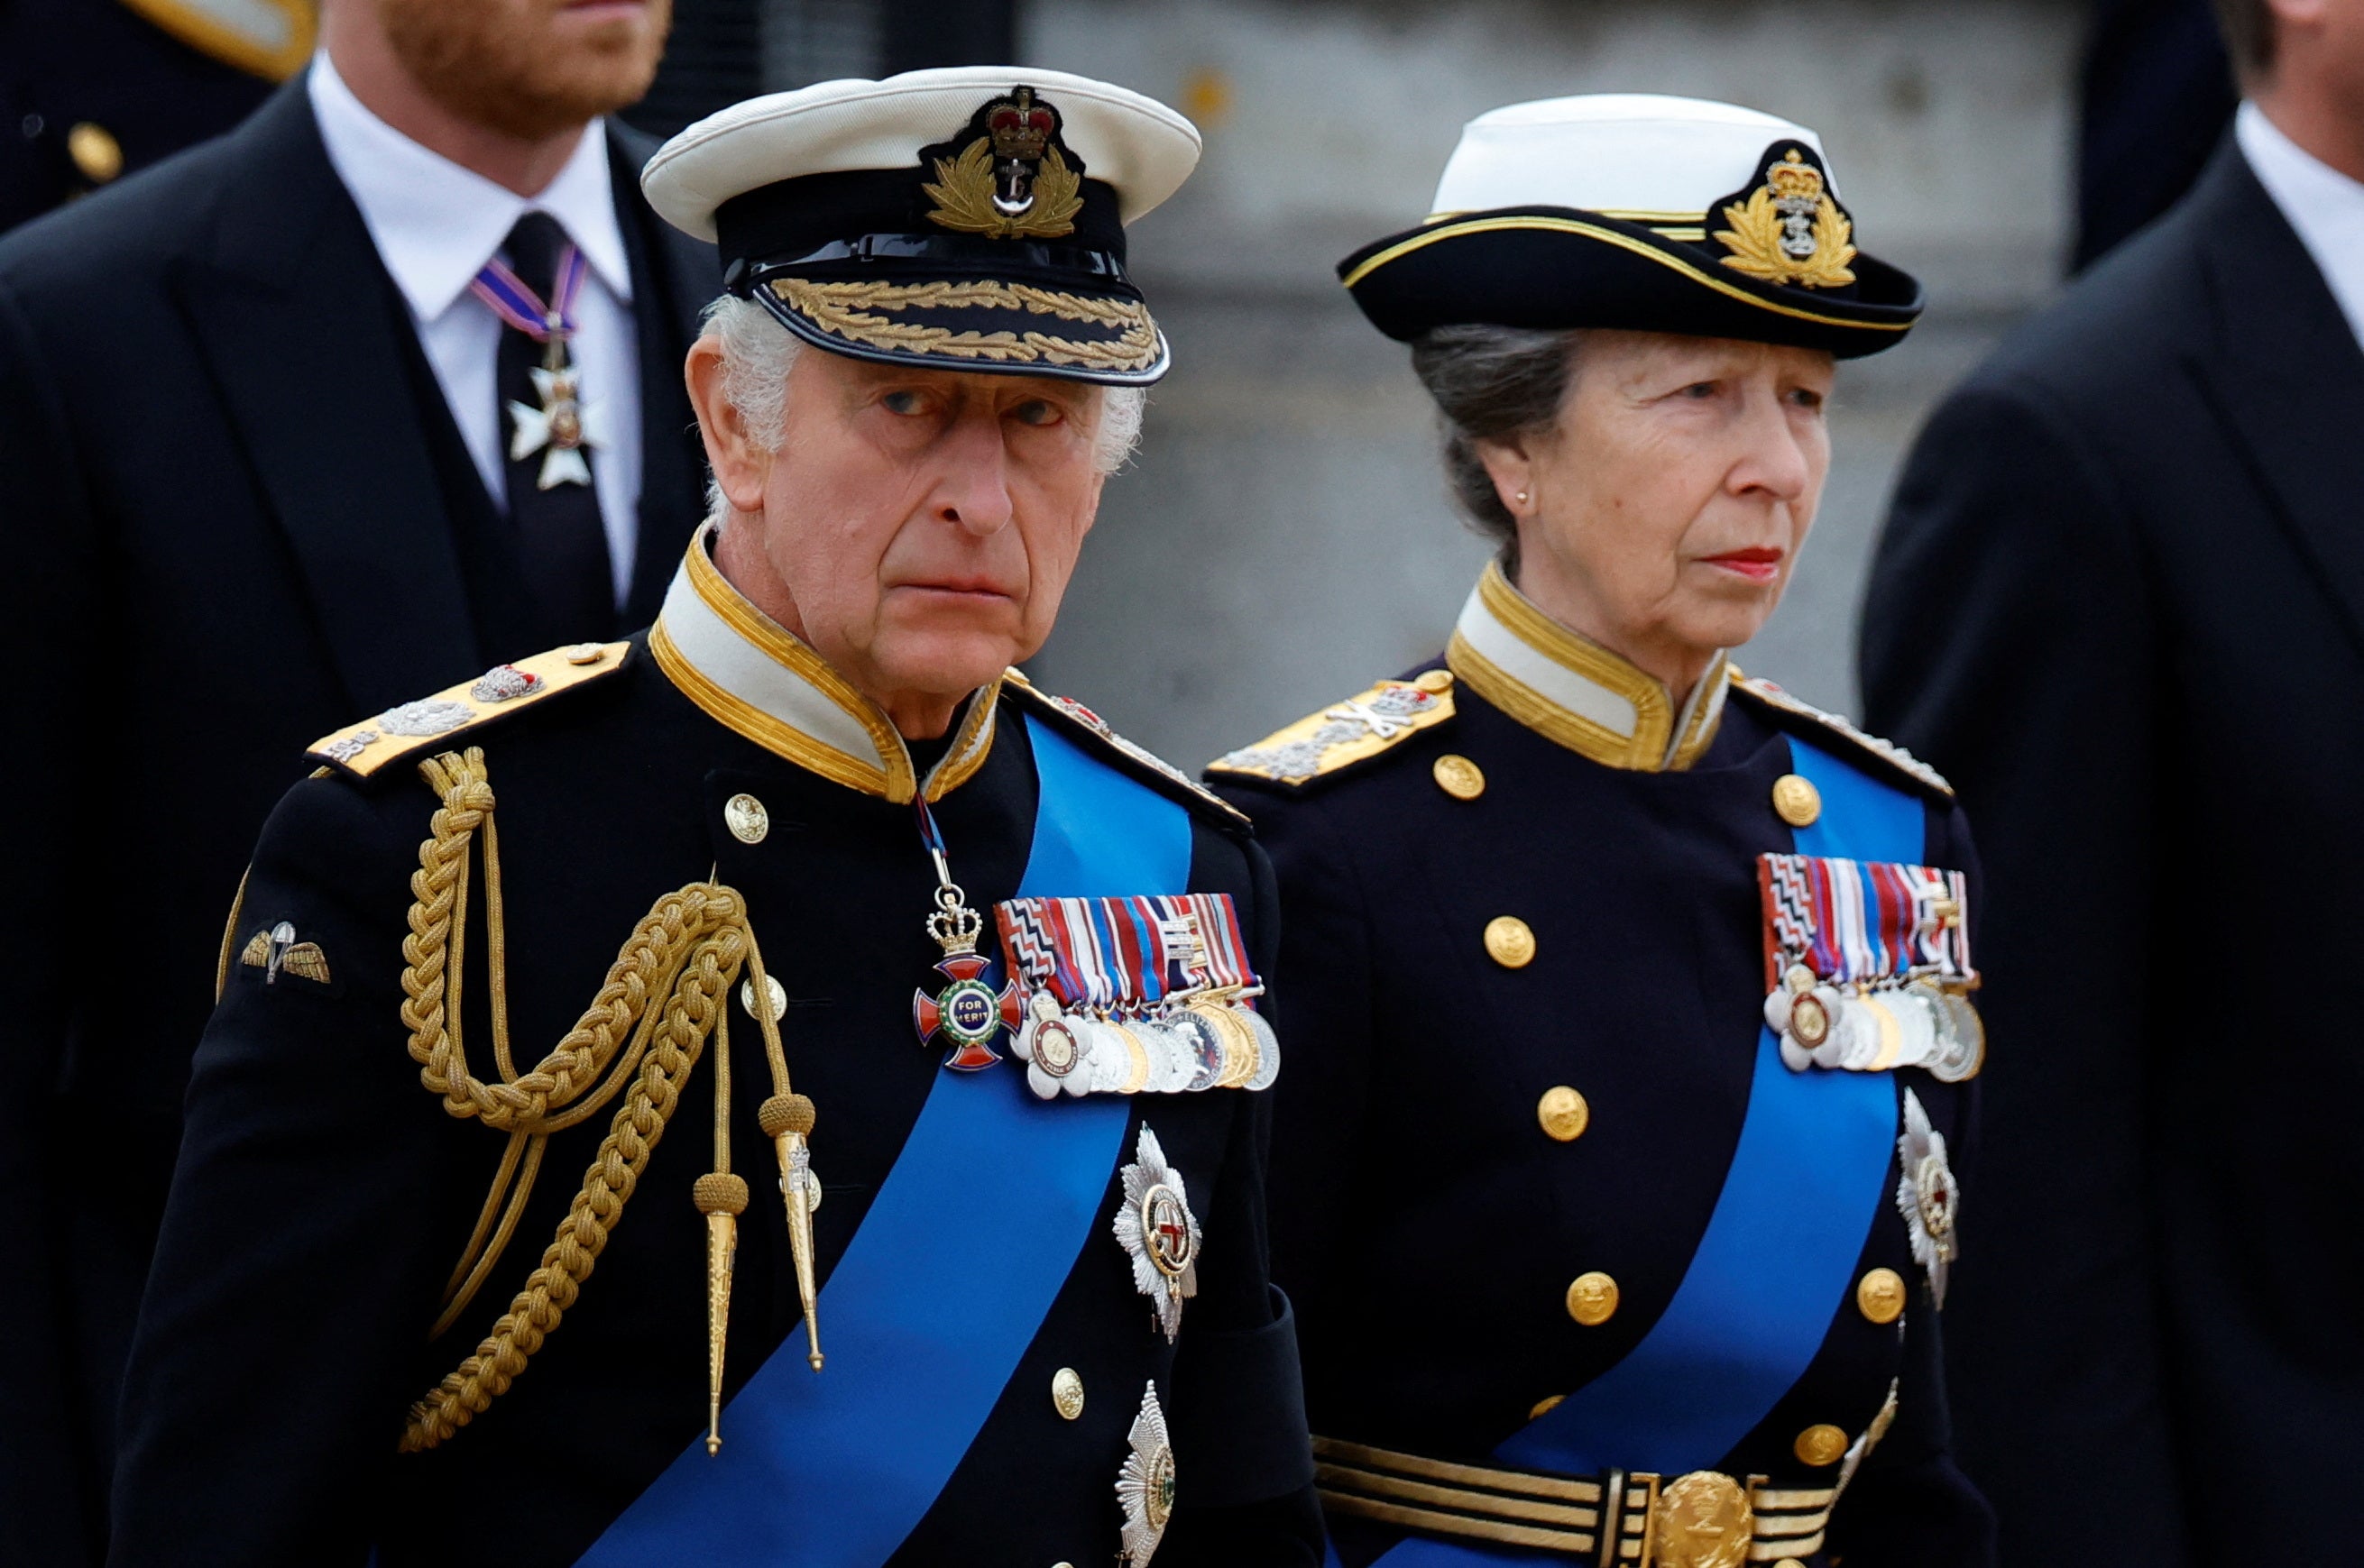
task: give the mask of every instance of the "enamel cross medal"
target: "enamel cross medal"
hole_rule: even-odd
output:
[[[936,910],[926,918],[926,929],[945,955],[933,968],[946,981],[934,994],[917,987],[912,1003],[914,1024],[923,1047],[942,1041],[953,1050],[943,1066],[968,1073],[989,1067],[1002,1060],[990,1044],[1006,1029],[1016,1029],[1023,1020],[1021,988],[1013,981],[997,992],[982,978],[991,962],[976,951],[984,926],[981,915],[965,906],[964,891],[951,880],[942,841],[922,796],[915,801],[923,839],[937,873]]]
[[[513,462],[543,452],[536,486],[545,492],[562,484],[590,484],[591,476],[585,452],[608,443],[604,406],[581,400],[577,374],[567,346],[577,327],[574,306],[588,271],[581,251],[570,244],[560,256],[552,298],[545,303],[498,257],[488,262],[471,283],[470,289],[507,324],[544,346],[543,364],[530,371],[540,408],[512,399],[506,405],[512,427],[507,458]]]

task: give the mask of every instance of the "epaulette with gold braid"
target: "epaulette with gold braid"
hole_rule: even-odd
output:
[[[1901,746],[1868,733],[1845,717],[1810,705],[1768,680],[1744,677],[1736,668],[1732,671],[1733,690],[1760,703],[1778,713],[1806,719],[1848,743],[1853,748],[1931,791],[1951,800],[1955,789],[1942,774]]]
[[[466,732],[521,710],[565,690],[575,689],[618,672],[628,661],[630,642],[580,643],[495,667],[475,679],[336,730],[312,745],[307,755],[350,774],[365,777],[430,745],[444,748]]]
[[[1006,675],[1006,688],[1038,710],[1061,719],[1188,795],[1190,799],[1230,820],[1244,825],[1250,820],[1234,806],[1153,752],[1118,734],[1096,712],[1076,700],[1044,692],[1014,667]]]
[[[1449,720],[1455,713],[1452,673],[1442,669],[1422,673],[1411,682],[1387,680],[1349,699],[1328,706],[1277,731],[1252,746],[1227,753],[1208,765],[1210,774],[1294,785],[1336,772],[1384,753],[1414,734]]]

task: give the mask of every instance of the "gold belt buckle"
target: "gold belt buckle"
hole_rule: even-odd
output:
[[[1754,1513],[1748,1490],[1729,1474],[1701,1470],[1660,1485],[1656,1476],[1635,1474],[1626,1477],[1629,1504],[1647,1507],[1641,1557],[1645,1568],[1742,1568],[1754,1537]]]

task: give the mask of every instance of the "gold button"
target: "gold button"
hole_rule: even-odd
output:
[[[1451,671],[1440,669],[1423,672],[1411,683],[1420,689],[1431,693],[1441,693],[1450,689],[1455,684],[1455,677]]]
[[[81,173],[95,184],[105,184],[121,174],[124,165],[124,155],[116,137],[100,125],[86,121],[73,125],[68,132],[67,148],[70,158]]]
[[[1553,1139],[1563,1142],[1571,1141],[1582,1135],[1589,1125],[1589,1106],[1581,1094],[1567,1085],[1557,1085],[1546,1090],[1538,1102],[1537,1116],[1543,1130]]]
[[[742,793],[732,796],[724,805],[725,822],[735,838],[750,845],[761,843],[768,832],[768,814],[763,804],[751,795]]]
[[[1837,1462],[1845,1454],[1849,1445],[1845,1433],[1838,1427],[1828,1424],[1815,1424],[1800,1432],[1792,1450],[1802,1463],[1814,1467],[1823,1467]]]
[[[1781,775],[1773,784],[1771,796],[1774,808],[1782,820],[1794,828],[1807,828],[1818,820],[1822,808],[1821,795],[1815,785],[1801,775],[1793,773]]]
[[[1052,1380],[1052,1396],[1055,1409],[1063,1418],[1071,1421],[1079,1418],[1085,1407],[1085,1389],[1079,1374],[1073,1368],[1062,1367],[1055,1372]]]
[[[1489,955],[1504,967],[1513,969],[1524,967],[1535,957],[1536,946],[1534,935],[1527,924],[1517,917],[1500,916],[1489,921],[1484,931],[1484,943]]]
[[[568,663],[578,666],[595,664],[603,661],[607,655],[606,646],[596,642],[585,642],[570,646],[565,651],[565,657]]]
[[[1433,765],[1433,776],[1439,786],[1448,795],[1458,800],[1472,800],[1481,795],[1487,784],[1482,771],[1473,761],[1456,754],[1447,754],[1438,758]]]
[[[1567,1396],[1555,1394],[1537,1402],[1530,1409],[1530,1420],[1538,1419],[1562,1403]]]
[[[1566,1293],[1566,1306],[1569,1316],[1580,1325],[1590,1327],[1604,1323],[1615,1314],[1619,1302],[1619,1288],[1612,1277],[1604,1273],[1596,1271],[1584,1273],[1573,1281]]]
[[[1904,1283],[1894,1270],[1879,1266],[1865,1274],[1857,1286],[1857,1303],[1863,1316],[1875,1324],[1886,1325],[1893,1322],[1903,1313],[1907,1297]]]

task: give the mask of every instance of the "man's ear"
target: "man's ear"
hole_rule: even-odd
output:
[[[684,367],[687,390],[715,482],[731,506],[740,512],[757,513],[762,510],[775,450],[755,436],[724,392],[724,359],[719,340],[710,334],[698,339],[690,349]]]

